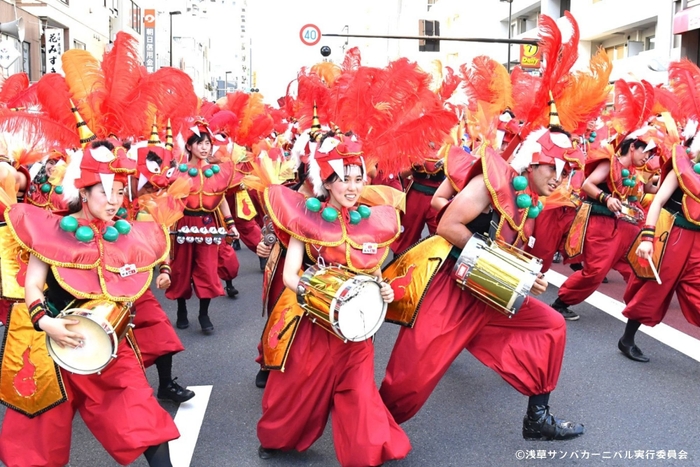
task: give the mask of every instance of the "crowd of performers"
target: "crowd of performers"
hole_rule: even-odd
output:
[[[633,340],[639,327],[661,323],[675,291],[686,320],[700,327],[696,243],[700,225],[700,69],[686,60],[670,64],[668,86],[619,79],[614,85],[614,104],[606,108],[612,64],[602,49],[592,57],[587,70],[571,71],[578,58],[578,28],[567,12],[572,34],[566,40],[551,17],[540,19],[541,76],[533,76],[516,67],[512,73],[483,55],[454,71],[447,68],[428,73],[404,58],[381,68],[362,66],[358,49],[350,50],[341,66],[327,63],[301,70],[276,108],[263,103],[260,94],[231,93],[216,102],[199,102],[186,74],[168,67],[149,74],[139,64],[134,40],[122,32],[100,62],[85,51],[70,50],[61,57],[65,75],[49,74],[30,86],[25,74],[12,75],[0,89],[0,246],[2,346],[0,400],[7,408],[0,433],[0,459],[7,466],[61,466],[69,463],[72,420],[78,410],[89,429],[114,459],[125,466],[143,454],[151,466],[171,466],[168,443],[180,434],[157,398],[182,403],[196,396],[172,377],[173,356],[185,348],[151,289],[152,284],[177,304],[176,329],[189,328],[187,301],[196,295],[199,327],[205,336],[215,331],[208,309],[213,298],[238,295],[233,283],[240,266],[231,242],[239,239],[259,256],[263,279],[261,336],[255,384],[263,389],[258,455],[265,460],[281,450],[306,450],[322,435],[330,415],[337,458],[342,466],[373,466],[404,457],[413,449],[400,424],[417,414],[456,357],[465,349],[528,398],[521,431],[525,439],[565,440],[584,434],[584,424],[558,419],[549,410],[549,394],[556,388],[563,362],[567,322],[580,319],[574,308],[592,294],[613,267],[627,280],[624,315],[628,320],[617,347],[630,360],[650,360]],[[373,335],[385,321],[401,326],[380,388],[375,383]],[[564,283],[551,306],[537,299],[548,287],[543,275],[557,253],[579,268]],[[154,395],[143,370],[155,363],[160,383]],[[420,239],[426,225],[431,236]]]

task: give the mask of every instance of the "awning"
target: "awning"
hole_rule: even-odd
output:
[[[673,22],[673,34],[679,34],[700,28],[700,6],[696,6],[694,7],[685,9],[675,14]]]

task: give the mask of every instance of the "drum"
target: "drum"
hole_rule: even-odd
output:
[[[645,216],[644,212],[638,207],[632,204],[629,204],[625,202],[622,202],[622,209],[614,214],[619,219],[636,225],[642,222],[644,222]]]
[[[542,264],[541,260],[525,252],[500,241],[492,241],[479,234],[475,234],[470,239],[459,256],[452,273],[460,287],[468,289],[477,297],[508,317],[512,317],[519,310],[541,270]]]
[[[381,297],[379,279],[373,276],[357,274],[341,266],[327,266],[315,265],[308,268],[300,278],[300,292],[298,296],[298,302],[312,321],[345,341],[360,342],[372,337],[379,329],[386,315],[387,305]]]
[[[58,318],[78,319],[79,323],[75,325],[70,325],[69,329],[79,333],[84,337],[82,345],[76,348],[66,347],[61,347],[47,335],[47,347],[50,355],[59,366],[73,373],[85,375],[99,373],[107,367],[111,361],[117,357],[117,346],[129,328],[133,326],[132,321],[134,316],[131,312],[131,303],[117,303],[105,300],[91,300],[78,307],[62,311]]]

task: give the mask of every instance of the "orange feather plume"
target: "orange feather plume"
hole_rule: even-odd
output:
[[[100,108],[105,95],[105,80],[103,72],[97,59],[87,51],[78,49],[72,49],[65,52],[61,58],[66,81],[74,102],[77,106],[81,115],[89,127],[95,134],[100,136],[105,134],[100,124],[101,117]]]
[[[328,85],[326,86],[332,87],[334,83],[337,78],[341,73],[341,69],[336,65],[330,62],[322,62],[316,64],[311,67],[311,72],[318,75]]]
[[[513,108],[512,85],[510,77],[505,67],[488,56],[478,56],[473,59],[470,68],[463,64],[460,68],[463,78],[463,85],[470,100],[469,107],[471,111],[476,111],[478,103],[489,108],[484,110],[489,114],[499,114],[507,108]]]

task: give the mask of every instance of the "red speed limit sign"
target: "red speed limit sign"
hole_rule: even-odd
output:
[[[321,39],[321,31],[316,25],[312,24],[306,24],[301,28],[300,33],[300,38],[302,42],[306,45],[311,46],[316,45]]]

